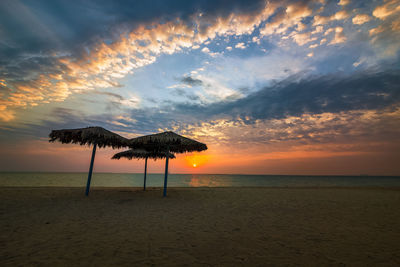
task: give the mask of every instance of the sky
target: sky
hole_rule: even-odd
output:
[[[207,144],[208,150],[200,153],[180,154],[170,164],[170,173],[284,174],[323,175],[400,175],[400,1],[317,0],[313,1],[217,0],[182,1],[175,0],[117,1],[78,1],[2,0],[0,6],[0,171],[87,171],[92,148],[48,142],[48,134],[54,129],[78,128],[90,126],[100,126],[129,138],[170,130]],[[111,160],[111,155],[122,150],[100,149],[96,156],[94,172],[143,172],[143,161]],[[163,172],[164,162],[159,160],[149,163],[149,172]]]

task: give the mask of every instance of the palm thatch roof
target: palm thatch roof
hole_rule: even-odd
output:
[[[101,127],[86,127],[88,128],[67,129],[57,130],[53,130],[49,135],[50,138],[49,142],[53,142],[58,141],[62,143],[70,143],[84,145],[92,145],[96,144],[100,147],[109,147],[116,148],[127,147],[129,143],[129,140],[117,134],[107,130]]]
[[[177,134],[171,131],[155,134],[134,138],[129,141],[129,146],[132,148],[143,148],[149,151],[165,151],[168,149],[170,152],[179,153],[198,151],[199,152],[207,149],[206,144],[201,143],[192,139],[187,138]]]
[[[144,158],[161,159],[167,157],[167,155],[171,158],[175,158],[175,155],[171,153],[165,152],[160,151],[160,152],[153,151],[149,151],[142,149],[133,149],[121,152],[115,154],[112,158],[113,159],[127,158],[131,160],[133,158],[139,158],[137,159]]]

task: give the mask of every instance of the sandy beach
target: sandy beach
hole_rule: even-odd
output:
[[[112,266],[139,266],[143,265],[168,266],[275,266],[279,265],[326,266],[348,265],[353,266],[400,266],[400,189],[364,188],[169,188],[168,198],[162,198],[161,189],[151,188],[145,192],[138,188],[93,188],[90,197],[84,197],[84,188],[0,188],[0,266]]]

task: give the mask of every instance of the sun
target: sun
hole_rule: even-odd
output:
[[[194,171],[193,169],[202,169],[207,161],[208,161],[208,155],[200,155],[196,153],[194,153],[185,156],[185,166],[186,166]]]

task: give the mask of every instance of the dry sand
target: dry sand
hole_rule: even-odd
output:
[[[197,266],[275,266],[279,265],[334,266],[339,265],[362,266],[400,266],[400,189],[323,188],[169,188],[167,199],[162,197],[161,189],[154,189],[144,192],[139,189],[94,189],[89,197],[84,197],[84,188],[0,188],[0,266],[60,266],[139,266],[143,265],[168,266],[182,265]]]

